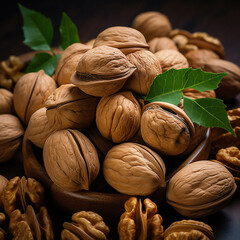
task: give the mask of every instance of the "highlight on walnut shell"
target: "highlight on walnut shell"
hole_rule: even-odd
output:
[[[218,163],[212,161],[206,160],[201,160],[190,164],[186,166],[176,173],[170,180],[167,186],[166,197],[168,205],[169,204],[178,212],[182,215],[187,217],[196,218],[204,217],[212,214],[219,211],[228,204],[236,190],[236,185],[233,177],[231,173],[222,165]]]
[[[144,142],[152,148],[164,155],[177,155],[183,153],[188,147],[195,132],[193,123],[182,109],[174,105],[169,103],[159,102],[154,102],[148,104],[144,106],[142,110],[141,125],[141,132]]]
[[[145,196],[150,194],[161,188],[165,188],[165,171],[166,173],[165,165],[161,157],[149,148],[143,145],[127,142],[115,146],[110,149],[107,154],[104,160],[103,165],[103,173],[105,178],[109,185],[110,185],[119,192],[125,194],[132,195]]]
[[[86,52],[80,59],[75,72],[71,78],[71,82],[80,88],[84,92],[87,94],[99,97],[110,95],[115,93],[119,91],[123,86],[126,81],[133,73],[137,69],[134,65],[130,63],[126,57],[119,49],[107,46],[100,46],[92,49]]]
[[[120,92],[113,95],[108,96],[101,99],[97,106],[96,115],[96,124],[98,129],[103,136],[108,139],[116,143],[119,143],[128,140],[134,136],[138,130],[140,126],[141,113],[141,109],[140,105],[133,95],[129,90],[124,92]]]
[[[49,136],[45,142],[43,149],[43,159],[45,168],[47,173],[52,181],[59,187],[64,190],[71,191],[78,191],[83,189],[88,190],[91,182],[96,178],[99,172],[100,165],[96,149],[88,138],[82,133],[75,129],[68,129],[64,130],[60,130],[53,133]]]

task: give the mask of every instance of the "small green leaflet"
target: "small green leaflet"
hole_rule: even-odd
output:
[[[76,26],[67,15],[68,14],[64,13],[63,12],[62,17],[59,30],[60,32],[60,46],[62,50],[66,49],[69,46],[74,43],[80,42],[79,36],[78,34],[78,30]]]
[[[18,4],[23,18],[23,22],[24,24],[23,28],[24,36],[25,38],[24,43],[32,49],[35,50],[46,50],[51,51],[51,44],[53,36],[53,26],[51,20],[40,13],[25,7],[20,4]]]
[[[36,72],[42,69],[44,70],[44,72],[50,76],[51,76],[54,74],[60,55],[51,55],[47,53],[37,53],[27,67],[25,73],[32,72]]]
[[[196,69],[189,68],[179,69],[180,70],[171,69],[163,73],[158,75],[154,80],[147,95],[144,100],[151,102],[158,101],[165,101],[177,105],[180,103],[182,96],[182,91],[187,88],[193,88],[201,92],[216,89],[218,85],[221,80],[227,73],[211,73],[202,71],[200,68]]]

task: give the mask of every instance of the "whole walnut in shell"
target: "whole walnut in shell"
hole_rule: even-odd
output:
[[[182,54],[178,51],[170,49],[164,49],[166,50],[162,50],[155,53],[155,55],[160,63],[160,64],[162,68],[162,72],[164,72],[172,68],[177,69],[188,68],[189,66],[187,59],[185,58],[183,54]]]
[[[170,22],[167,16],[159,12],[151,11],[147,12],[145,12],[138,15],[137,15],[133,21],[132,26],[134,28],[141,32],[145,37],[147,41],[147,42],[156,37],[160,37],[167,36],[169,35],[172,29],[171,23]]]
[[[161,102],[153,102],[145,105],[142,111],[141,126],[141,132],[143,140],[152,148],[161,153],[165,155],[177,155],[183,153],[189,146],[192,138],[194,134],[194,125],[183,110],[176,106],[172,104]]]
[[[224,207],[229,201],[233,195],[236,190],[236,186],[235,181],[231,173],[222,165],[218,163],[211,161],[206,160],[202,160],[190,164],[186,166],[176,173],[170,180],[168,184],[166,193],[167,203],[171,205],[174,209],[184,216],[195,218],[203,217],[214,213],[218,211]]]
[[[10,93],[10,91],[6,89],[0,88],[0,114],[14,114],[13,99],[13,95],[11,91]]]
[[[120,92],[110,96],[104,97],[101,99],[97,107],[96,114],[96,124],[98,129],[103,136],[108,139],[116,143],[126,141],[133,137],[138,130],[140,126],[141,110],[140,106],[138,102],[130,91]]]
[[[45,142],[43,150],[43,157],[44,165],[48,175],[55,184],[61,188],[68,191],[78,191],[83,189],[88,190],[91,182],[95,179],[98,174],[100,166],[98,157],[97,152],[95,148],[88,138],[83,134],[77,130],[68,129],[66,130],[60,130],[55,132],[49,136]]]
[[[138,144],[128,142],[130,143],[124,143],[117,145],[110,149],[105,158],[103,164],[103,173],[106,180],[110,185],[118,191],[125,194],[132,195],[138,195],[143,196],[148,195],[160,188],[165,188],[165,165],[161,157],[149,148],[143,145]]]
[[[142,51],[137,51],[133,53],[128,54],[127,57],[130,62],[136,67],[136,71],[132,74],[126,82],[124,86],[124,87],[141,95],[147,95],[147,94],[154,79],[158,74],[162,73],[161,65],[156,57],[152,52],[145,50],[140,50]]]
[[[26,124],[27,124],[31,116],[34,112],[40,108],[44,107],[44,103],[49,95],[58,87],[54,79],[49,76],[45,74],[43,70],[38,71],[40,72],[27,73],[20,78],[15,86],[14,91],[13,97],[14,105],[15,110],[20,119]]]
[[[117,48],[123,52],[125,54],[126,54],[139,50],[144,49],[148,49],[149,47],[142,33],[133,28],[122,26],[113,26],[115,27],[110,27],[101,32],[97,37],[94,42],[93,48],[104,45],[112,47]]]
[[[78,43],[74,43],[67,47],[62,53],[57,65],[56,70],[54,74],[54,78],[57,82],[59,85],[66,84],[70,83],[71,75],[75,72],[77,64],[78,64],[79,60],[84,53],[88,51],[91,47],[84,44]]]
[[[45,103],[45,107],[47,108],[46,113],[50,126],[54,126],[55,129],[59,129],[74,128],[81,130],[85,129],[91,125],[95,118],[95,114],[97,103],[99,102],[99,98],[89,95],[80,90],[78,87],[72,84],[64,84],[55,90],[47,99]]]
[[[80,59],[75,72],[72,76],[71,81],[74,84],[78,86],[81,90],[87,94],[99,97],[110,95],[115,93],[119,91],[123,86],[126,81],[133,73],[136,69],[136,67],[130,63],[126,57],[119,49],[107,46],[100,46],[92,49],[86,52]]]
[[[154,38],[148,42],[149,46],[149,50],[154,53],[155,53],[162,50],[167,49],[169,49],[178,50],[178,49],[175,43],[171,38],[167,37],[157,37],[155,38]]]
[[[22,125],[20,121],[15,115],[9,114],[0,114],[0,162],[3,162],[8,160],[12,158],[18,149],[21,143],[21,140],[24,133],[24,130]]]

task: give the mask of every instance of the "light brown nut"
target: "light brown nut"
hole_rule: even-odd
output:
[[[81,58],[77,66],[75,73],[72,75],[71,82],[79,87],[83,91],[87,94],[100,97],[110,95],[115,93],[119,91],[123,86],[126,81],[133,73],[137,68],[129,62],[126,57],[119,49],[107,46],[100,46],[92,49],[86,52]]]
[[[61,239],[64,240],[76,240],[81,239],[102,240],[106,240],[108,235],[110,231],[108,227],[103,220],[101,216],[96,213],[89,211],[82,211],[76,213],[72,215],[72,223],[65,222],[63,225],[64,229],[61,233]]]
[[[233,195],[236,190],[236,185],[233,177],[231,173],[225,167],[218,163],[212,161],[206,160],[202,160],[190,164],[186,166],[176,173],[170,180],[168,184],[167,189],[166,195],[167,203],[171,205],[174,209],[184,216],[196,218],[207,216],[216,212],[220,210],[229,202]]]
[[[237,96],[236,95],[240,93],[240,67],[235,64],[229,61],[220,59],[211,59],[203,65],[202,68],[204,71],[216,73],[229,73],[224,77],[223,77],[218,87],[215,91],[218,98],[225,99],[232,99]]]
[[[124,54],[128,54],[132,52],[134,52],[138,50],[144,49],[148,50],[149,46],[146,41],[144,35],[143,37],[142,33],[133,28],[121,26],[115,26],[106,29],[100,33],[97,37],[94,42],[93,48],[104,45],[112,47],[117,48],[123,52]]]
[[[147,12],[145,12],[138,15],[137,15],[133,21],[132,26],[134,28],[141,32],[145,37],[147,41],[147,42],[156,37],[160,37],[167,36],[169,35],[172,29],[171,23],[170,22],[167,16],[159,12],[151,11]]]
[[[128,89],[141,95],[147,95],[147,94],[154,79],[158,74],[162,73],[161,65],[156,57],[152,52],[145,50],[140,50],[142,51],[137,51],[133,53],[128,54],[127,57],[130,62],[136,67],[136,71],[132,74],[126,82],[124,87]]]
[[[212,228],[208,225],[203,222],[199,221],[191,220],[183,220],[174,222],[165,230],[164,235],[164,240],[171,240],[190,239],[213,240],[215,239]]]
[[[155,38],[154,38],[148,42],[149,46],[149,50],[154,53],[161,50],[168,49],[178,50],[178,49],[175,43],[171,38],[167,37],[157,37]]]
[[[52,223],[47,210],[46,208],[42,206],[39,211],[39,212],[36,213],[31,205],[30,205],[26,207],[26,211],[23,214],[17,209],[12,212],[10,216],[9,230],[13,235],[13,239],[26,240],[42,239],[43,240],[50,240],[54,239],[53,231],[52,227]]]
[[[6,178],[2,175],[0,175],[0,208],[2,208],[2,193],[8,182],[8,179]]]
[[[96,124],[98,129],[103,136],[108,139],[116,143],[119,143],[128,140],[135,135],[138,130],[140,126],[141,110],[140,106],[138,102],[130,91],[126,91],[124,92],[120,92],[110,96],[104,97],[101,99],[97,107],[96,114]]]
[[[0,240],[4,240],[7,233],[6,232],[3,228],[1,228],[2,223],[5,221],[6,217],[4,213],[0,212]]]
[[[191,139],[194,134],[194,126],[192,122],[188,117],[184,111],[178,107],[172,104],[161,102],[156,102],[145,105],[142,111],[141,126],[140,128],[143,140],[147,144],[152,148],[164,155],[177,155],[183,153],[189,146]]]
[[[69,84],[70,82],[71,75],[75,72],[77,64],[78,64],[79,60],[84,53],[88,51],[91,47],[84,44],[78,43],[74,43],[67,47],[62,53],[57,65],[56,70],[53,77],[57,82],[60,85],[65,84]]]
[[[11,91],[10,93],[10,91],[6,89],[0,88],[0,114],[14,114],[13,99],[13,95]]]
[[[93,47],[95,40],[95,38],[94,38],[92,39],[91,39],[85,43],[87,46]]]
[[[164,72],[172,68],[177,69],[188,68],[189,66],[187,59],[185,58],[183,54],[182,55],[179,51],[168,49],[164,50],[162,50],[155,53],[155,55],[160,63],[160,64],[162,68],[162,72]]]
[[[60,129],[75,128],[80,130],[84,130],[91,125],[95,118],[96,107],[99,101],[99,98],[92,96],[88,95],[82,91],[76,86],[72,84],[64,84],[55,90],[47,99],[45,103],[45,106],[47,109],[46,113],[50,126],[54,126],[55,129]]]
[[[47,98],[57,87],[55,80],[49,76],[45,74],[43,70],[38,71],[40,72],[28,73],[20,78],[15,87],[13,96],[14,106],[16,112],[20,119],[26,124],[27,124],[31,116],[34,112],[40,108],[44,107],[44,103]]]
[[[78,191],[84,189],[88,190],[91,182],[95,179],[98,174],[100,166],[98,156],[95,148],[88,138],[77,130],[73,129],[68,129],[66,130],[60,130],[55,132],[49,136],[45,142],[43,150],[43,159],[45,168],[49,176],[53,182],[61,188],[65,190],[72,191]]]
[[[105,158],[103,164],[103,173],[105,178],[109,185],[110,185],[118,191],[125,194],[143,196],[148,195],[160,188],[165,188],[165,165],[161,157],[149,148],[145,146],[139,144],[133,143],[128,142],[117,145],[110,149]]]
[[[18,149],[21,143],[21,139],[24,133],[24,130],[22,125],[20,121],[15,115],[9,114],[1,114],[0,117],[0,162],[3,162],[8,160],[12,158]]]
[[[164,230],[162,224],[162,218],[157,212],[157,205],[148,198],[144,199],[144,212],[141,200],[140,198],[138,201],[136,197],[131,197],[125,202],[124,206],[126,211],[121,215],[120,220],[118,224],[118,228],[119,240],[123,240],[150,239],[155,240],[163,238],[163,232]]]
[[[25,211],[28,204],[29,205],[33,205],[37,210],[43,205],[44,201],[44,190],[41,184],[37,181],[31,178],[26,179],[25,177],[19,178],[20,177],[15,177],[11,179],[10,179],[7,184],[2,193],[2,202],[4,206],[4,210],[9,217],[13,211],[17,209],[21,211]]]
[[[188,88],[183,90],[183,94],[188,97],[193,99],[206,98],[216,98],[216,94],[214,90],[204,91],[205,92],[200,92],[192,88]]]

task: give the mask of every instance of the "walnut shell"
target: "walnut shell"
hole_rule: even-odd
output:
[[[200,92],[192,88],[188,88],[183,90],[183,94],[188,97],[193,99],[206,98],[216,98],[216,94],[214,90],[204,91],[205,92]]]
[[[170,49],[165,49],[167,50],[162,50],[155,53],[155,55],[160,63],[160,64],[162,68],[162,72],[164,72],[172,68],[177,69],[188,68],[189,66],[187,59],[185,58],[183,54],[182,54],[178,51]]]
[[[106,29],[98,35],[94,42],[93,48],[100,46],[106,45],[112,47],[117,48],[123,52],[125,54],[126,54],[139,50],[144,49],[148,49],[149,47],[142,33],[133,28],[120,26],[115,26]]]
[[[172,177],[168,183],[166,195],[167,203],[171,205],[177,211],[184,216],[195,218],[203,217],[214,213],[218,211],[224,207],[229,201],[233,195],[236,189],[236,185],[233,177],[231,173],[222,165],[212,161],[204,160],[200,160],[202,161],[195,162],[188,165],[183,168]]]
[[[152,52],[145,50],[141,50],[133,53],[128,54],[127,57],[130,62],[131,63],[136,67],[136,71],[132,74],[126,82],[124,86],[125,88],[135,92],[141,95],[147,95],[147,94],[154,79],[158,74],[162,73],[161,65],[156,57]]]
[[[13,96],[12,92],[9,91],[9,90],[2,88],[0,88],[0,114],[14,114],[13,100]]]
[[[161,157],[153,151],[146,146],[134,143],[124,143],[117,145],[110,149],[105,158],[103,164],[103,173],[106,180],[109,184],[118,191],[125,194],[132,195],[136,195],[143,196],[148,195],[152,193],[158,189],[165,186],[165,165]]]
[[[128,140],[135,135],[140,126],[141,110],[140,106],[138,102],[130,91],[120,92],[116,94],[102,98],[99,103],[97,107],[96,116],[96,124],[98,129],[103,136],[108,139],[116,143],[119,143]]]
[[[158,37],[154,38],[148,42],[149,46],[149,50],[154,53],[158,52],[158,51],[167,49],[178,50],[178,49],[175,43],[171,38],[167,37]]]
[[[126,81],[133,73],[137,68],[129,62],[126,57],[119,49],[107,46],[100,46],[92,49],[86,52],[81,58],[77,66],[75,73],[72,75],[71,82],[79,87],[83,91],[88,94],[99,97],[110,95],[115,93],[120,90]]]
[[[95,179],[98,174],[100,166],[97,153],[95,148],[88,138],[77,130],[70,129],[66,130],[60,130],[55,132],[48,137],[44,145],[43,152],[43,157],[44,165],[48,175],[55,184],[61,188],[65,190],[72,191],[78,191],[84,189],[88,190],[91,182]]]
[[[82,91],[76,86],[72,84],[64,84],[55,90],[48,98],[45,103],[45,106],[47,109],[46,113],[50,126],[54,126],[55,129],[59,129],[74,128],[81,130],[85,129],[91,125],[95,118],[96,107],[99,101],[99,98],[92,96],[88,95]]]
[[[0,114],[0,162],[3,162],[8,160],[12,158],[21,144],[21,138],[24,134],[24,130],[20,121],[15,115],[7,114]]]
[[[172,104],[160,102],[156,102],[145,105],[142,111],[141,126],[141,132],[143,140],[152,148],[161,153],[165,155],[177,155],[184,152],[189,146],[191,139],[194,134],[194,125],[183,110],[176,106]]]
[[[34,112],[40,108],[44,107],[44,103],[47,98],[57,87],[55,80],[49,76],[45,74],[43,70],[38,71],[40,72],[29,73],[25,74],[20,78],[15,86],[14,91],[13,98],[15,110],[20,119],[26,124],[27,124],[31,116]]]
[[[70,83],[71,75],[75,72],[77,64],[78,64],[79,60],[84,53],[88,51],[91,47],[84,44],[78,43],[74,43],[67,47],[63,52],[59,60],[54,74],[54,78],[57,82],[60,85],[64,84],[68,84]]]
[[[136,16],[132,24],[132,27],[136,29],[142,33],[145,37],[147,41],[147,42],[156,37],[160,37],[167,36],[169,35],[172,29],[171,23],[170,22],[167,16],[159,12],[151,11],[147,12],[145,12],[140,14]]]

